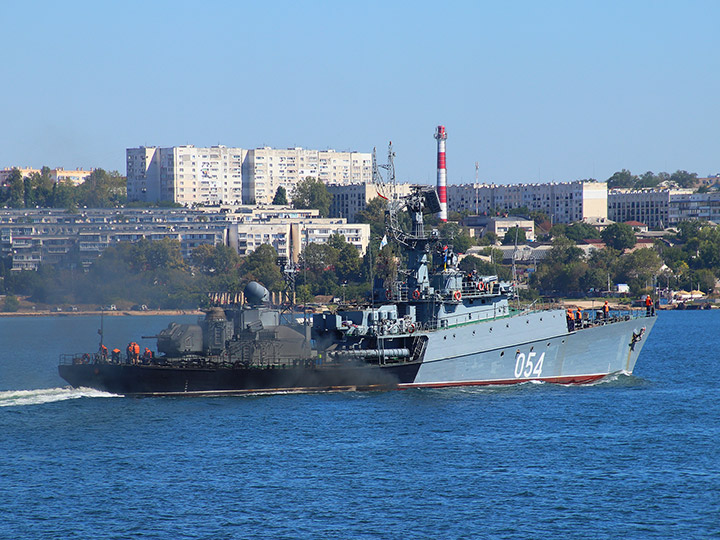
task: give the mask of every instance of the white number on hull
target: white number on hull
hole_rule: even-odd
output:
[[[526,355],[523,353],[518,353],[516,356],[516,362],[514,374],[516,378],[524,377],[525,378],[530,378],[533,376],[538,378],[541,377],[545,353],[544,351],[536,361],[533,360],[537,356],[537,352],[531,352]]]

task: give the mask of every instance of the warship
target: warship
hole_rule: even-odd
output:
[[[253,281],[245,288],[245,304],[211,307],[197,324],[171,324],[156,335],[158,354],[141,357],[132,351],[121,357],[104,352],[61,355],[58,374],[74,387],[87,387],[128,396],[208,395],[237,395],[249,393],[386,390],[416,388],[514,384],[532,381],[567,384],[587,384],[616,373],[632,373],[640,352],[656,320],[654,312],[585,313],[582,318],[570,320],[562,307],[540,309],[537,305],[519,306],[515,282],[461,271],[452,245],[441,238],[436,229],[425,233],[424,214],[439,212],[440,202],[433,187],[415,186],[409,195],[388,200],[386,230],[401,254],[402,267],[393,278],[373,280],[372,295],[366,305],[298,316],[268,304],[268,290]],[[400,213],[409,214],[411,227],[406,231],[400,225]]]

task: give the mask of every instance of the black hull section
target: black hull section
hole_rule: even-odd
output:
[[[102,364],[71,364],[59,366],[59,375],[74,387],[87,387],[122,395],[222,395],[282,391],[384,390],[396,388],[398,384],[413,382],[421,364],[417,362],[383,366],[371,365],[290,367],[282,368],[201,368],[148,365]]]

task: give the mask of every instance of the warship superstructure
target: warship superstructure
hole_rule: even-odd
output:
[[[212,307],[198,324],[172,324],[156,336],[158,354],[151,357],[114,357],[103,353],[63,355],[58,371],[74,387],[89,387],[124,395],[228,395],[265,392],[365,390],[512,384],[535,380],[567,384],[592,382],[614,373],[631,373],[657,317],[636,313],[586,314],[585,318],[568,321],[565,310],[513,306],[516,292],[513,282],[461,271],[453,248],[435,231],[425,234],[423,213],[438,213],[440,205],[434,188],[416,186],[410,195],[389,200],[387,230],[390,238],[404,254],[405,265],[395,279],[374,282],[371,301],[365,306],[287,318],[288,313],[268,305],[268,293],[260,284],[250,283],[245,291],[246,305]],[[402,211],[410,214],[411,230],[401,229],[398,218]]]

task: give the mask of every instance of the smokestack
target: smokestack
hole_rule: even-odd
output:
[[[447,136],[444,126],[441,125],[437,127],[434,137],[437,141],[437,192],[441,209],[439,215],[440,222],[447,222],[447,205],[446,182],[446,154],[445,143]]]

